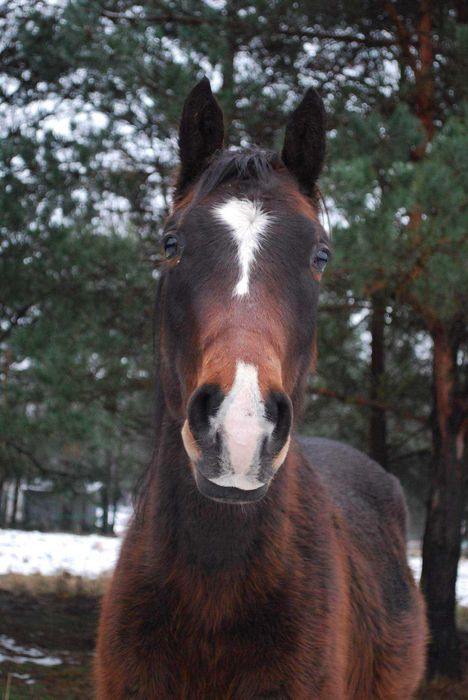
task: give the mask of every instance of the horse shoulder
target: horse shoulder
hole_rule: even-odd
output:
[[[349,610],[350,620],[348,690],[350,698],[367,697],[389,700],[409,698],[423,672],[427,635],[422,598],[415,585],[406,557],[407,510],[402,489],[399,481],[366,455],[353,448],[334,441],[320,438],[301,438],[300,443],[308,462],[307,468],[317,473],[327,490],[335,509],[335,532],[341,546],[341,555],[346,563],[350,605]]]
[[[310,467],[314,468],[326,486],[332,500],[346,518],[350,525],[363,529],[369,519],[383,523],[399,532],[404,540],[407,530],[407,510],[402,488],[398,479],[383,469],[379,464],[357,449],[336,441],[323,438],[302,437],[299,442]]]

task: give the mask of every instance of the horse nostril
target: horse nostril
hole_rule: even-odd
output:
[[[189,425],[192,433],[196,438],[208,432],[209,428],[209,418],[215,414],[219,407],[224,397],[224,395],[219,386],[215,384],[204,384],[197,389],[192,395],[189,402],[187,412]]]
[[[293,412],[291,402],[288,396],[284,392],[276,391],[271,391],[265,405],[266,411],[266,418],[275,425],[272,436],[272,440],[275,452],[279,451],[286,441],[291,429]]]

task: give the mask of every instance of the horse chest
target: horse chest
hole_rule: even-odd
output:
[[[142,700],[150,697],[195,700],[245,700],[267,698],[282,700],[302,700],[306,697],[322,697],[319,690],[327,662],[325,648],[319,637],[319,621],[313,622],[313,604],[301,612],[291,606],[291,592],[287,586],[274,591],[269,595],[261,596],[247,610],[238,610],[234,617],[220,621],[214,629],[207,628],[201,612],[199,616],[179,613],[174,605],[157,613],[153,624],[146,618],[144,625],[146,630],[144,648],[141,647],[143,621],[137,632],[139,639],[139,654],[132,664],[135,671],[134,698]],[[128,640],[128,648],[136,647],[136,641]],[[310,695],[312,688],[316,688],[317,694]]]
[[[154,637],[154,646],[151,653],[146,653],[144,666],[140,659],[133,689],[133,697],[139,700],[149,700],[147,698],[193,700],[258,700],[265,698],[284,700],[298,700],[305,696],[297,689],[302,686],[293,675],[293,658],[289,650],[290,642],[268,632],[246,634],[244,629],[232,629],[228,632],[207,633],[195,635],[176,635],[168,642],[167,631],[160,630]]]

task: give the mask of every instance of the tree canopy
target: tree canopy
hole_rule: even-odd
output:
[[[328,159],[321,185],[333,230],[333,260],[322,291],[318,362],[302,424],[305,431],[338,437],[366,450],[403,479],[413,504],[428,502],[423,581],[431,610],[442,607],[454,625],[456,564],[460,550],[466,479],[468,270],[466,135],[468,18],[465,3],[402,0],[323,2],[172,0],[139,4],[125,0],[4,1],[0,3],[0,387],[0,482],[46,476],[73,489],[85,481],[102,481],[103,505],[114,503],[131,485],[149,457],[152,417],[154,272],[161,222],[168,211],[177,153],[177,126],[183,99],[196,80],[208,74],[228,120],[226,144],[280,147],[287,112],[310,84],[318,88],[326,103],[329,132]],[[434,671],[457,673],[455,632],[441,633],[439,621],[430,616],[435,643],[432,658]],[[441,484],[447,485],[443,501],[434,500]],[[435,570],[446,572],[445,580],[430,578]],[[452,591],[440,601],[436,590]]]

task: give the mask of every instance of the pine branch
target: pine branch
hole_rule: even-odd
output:
[[[330,40],[350,44],[359,44],[369,48],[391,48],[395,46],[395,39],[384,36],[365,36],[361,34],[350,33],[330,32],[319,29],[311,28],[304,28],[290,29],[286,27],[281,27],[277,33],[284,36],[292,36],[313,38],[323,41]]]
[[[420,416],[401,410],[396,407],[381,401],[371,399],[361,396],[351,396],[323,387],[309,387],[307,393],[311,396],[318,395],[323,397],[336,399],[345,404],[352,404],[372,408],[376,408],[383,411],[387,411],[396,415],[401,418],[415,421],[427,425],[429,420],[427,416]]]
[[[364,301],[360,302],[346,303],[347,302],[333,304],[331,303],[321,303],[319,307],[320,313],[325,312],[325,313],[348,312],[352,312],[356,310],[369,310],[370,306],[368,302]]]
[[[206,24],[215,24],[219,21],[214,18],[201,17],[196,15],[180,14],[168,14],[148,15],[138,16],[112,11],[104,10],[102,14],[110,20],[125,21],[133,24],[137,24],[143,22],[154,24],[175,24],[193,26],[198,26]]]
[[[23,446],[11,440],[7,439],[1,441],[8,447],[12,448],[14,450],[19,454],[27,458],[39,473],[45,476],[54,476],[63,477],[69,479],[79,479],[83,478],[83,474],[77,475],[70,472],[65,472],[60,470],[52,469],[43,466],[33,453]]]
[[[28,303],[21,308],[8,315],[7,319],[3,319],[10,325],[0,333],[0,342],[5,341],[11,334],[13,330],[18,324],[22,320],[26,317],[30,309],[36,305],[37,301]]]
[[[395,46],[395,40],[387,36],[366,36],[349,32],[340,33],[313,28],[296,28],[292,29],[286,26],[281,26],[274,34],[281,36],[287,36],[300,38],[304,37],[322,40],[330,40],[345,43],[354,43],[373,48],[390,48]],[[224,16],[202,17],[198,15],[180,14],[159,14],[136,16],[118,12],[105,10],[102,15],[114,21],[124,21],[134,24],[143,23],[158,24],[162,25],[166,24],[187,26],[220,25],[228,24],[229,20]],[[232,22],[237,30],[252,30],[252,25],[247,23],[236,17]]]

